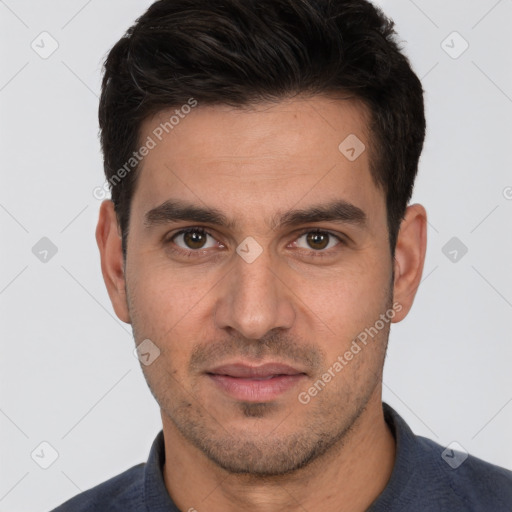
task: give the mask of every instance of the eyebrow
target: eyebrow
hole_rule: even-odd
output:
[[[269,225],[273,229],[317,222],[334,222],[353,225],[362,229],[367,228],[367,215],[362,209],[342,199],[338,199],[327,203],[313,205],[303,209],[297,209],[278,214],[271,218]],[[236,220],[230,220],[226,215],[216,208],[210,208],[201,206],[181,200],[174,200],[170,199],[147,212],[144,216],[144,224],[148,229],[157,225],[187,221],[214,225],[232,230],[238,226]]]

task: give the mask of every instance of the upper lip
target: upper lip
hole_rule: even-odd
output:
[[[274,362],[270,362],[259,366],[253,366],[242,363],[236,363],[221,365],[206,372],[209,374],[225,375],[233,377],[244,378],[265,377],[277,375],[294,375],[303,374],[304,372],[285,364]]]

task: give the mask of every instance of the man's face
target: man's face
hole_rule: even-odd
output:
[[[309,463],[343,438],[370,400],[380,400],[380,382],[389,328],[389,320],[349,359],[343,355],[353,347],[352,341],[392,307],[392,262],[389,248],[384,192],[376,187],[369,172],[370,142],[361,104],[316,97],[263,105],[244,110],[223,106],[197,106],[159,142],[152,131],[173,114],[174,108],[144,122],[140,139],[143,143],[150,135],[157,144],[144,159],[131,207],[125,276],[129,316],[137,344],[148,338],[161,352],[150,365],[142,367],[148,383],[161,408],[164,428],[220,466],[231,471],[267,475],[285,473]],[[166,202],[219,212],[225,217],[223,225],[212,218],[166,220],[177,212],[171,208],[154,210]],[[337,218],[315,217],[283,217],[289,212],[328,208],[341,201],[353,206],[337,209]],[[352,133],[366,145],[366,150],[352,162],[350,147],[344,154],[338,146]],[[290,369],[268,366],[258,374],[254,368],[268,363],[288,365]],[[340,371],[335,368],[340,355],[345,362]]]

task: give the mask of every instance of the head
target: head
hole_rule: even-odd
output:
[[[344,438],[370,403],[380,403],[380,383],[390,325],[408,313],[421,276],[425,250],[425,209],[409,205],[425,133],[422,86],[396,42],[392,22],[366,0],[225,0],[162,0],[155,2],[115,46],[106,59],[99,114],[106,177],[111,186],[112,201],[103,202],[97,232],[106,284],[118,317],[132,324],[137,344],[148,338],[157,357],[142,370],[161,409],[164,424],[215,464],[230,471],[266,475],[287,473],[308,464]],[[269,361],[286,363],[296,370],[297,380],[276,397],[257,400],[234,399],[211,375],[217,366],[242,361],[255,366]]]
[[[242,107],[267,101],[277,101],[300,94],[315,95],[330,93],[357,98],[364,104],[369,114],[367,130],[370,137],[370,170],[373,181],[385,195],[390,252],[393,256],[398,231],[407,205],[411,197],[425,135],[425,123],[422,85],[396,42],[393,22],[367,0],[312,1],[270,0],[264,2],[233,0],[221,3],[199,0],[162,1],[154,2],[112,49],[106,58],[99,112],[104,167],[122,234],[124,256],[129,229],[131,203],[139,174],[140,162],[132,157],[145,143],[140,130],[143,121],[159,111],[175,108],[182,114],[182,107],[192,105],[227,105]],[[163,130],[172,130],[177,115]]]

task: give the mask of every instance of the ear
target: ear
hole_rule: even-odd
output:
[[[394,290],[393,301],[398,303],[402,306],[393,319],[394,323],[403,320],[411,309],[422,275],[426,251],[427,237],[427,216],[425,208],[418,203],[407,207],[404,218],[401,224],[396,244],[394,264]]]
[[[125,284],[124,267],[122,248],[122,239],[119,230],[113,202],[110,200],[106,200],[101,203],[98,223],[96,230],[96,240],[99,248],[101,260],[101,269],[106,287],[115,312],[119,319],[127,323],[131,323],[127,304]]]

